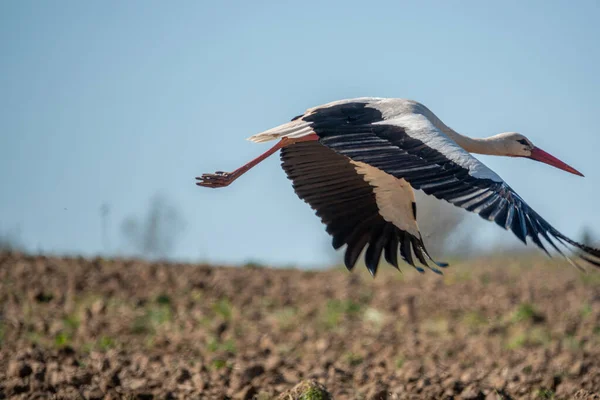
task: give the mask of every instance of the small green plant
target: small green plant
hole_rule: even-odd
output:
[[[199,302],[203,299],[204,295],[204,293],[202,290],[196,289],[192,289],[189,294],[189,297],[195,302]]]
[[[527,303],[522,303],[517,309],[514,313],[513,315],[513,319],[515,322],[519,322],[528,320],[532,318],[535,314],[535,310],[532,305],[531,305]]]
[[[169,305],[171,304],[171,300],[169,296],[165,294],[161,294],[156,297],[156,303],[162,305]]]
[[[172,317],[172,313],[170,307],[164,306],[160,306],[158,307],[153,307],[149,309],[146,313],[147,317],[153,325],[158,326],[162,325],[171,321]]]
[[[215,337],[211,337],[207,342],[207,349],[212,352],[223,351],[234,353],[236,352],[236,346],[233,340],[229,339],[225,341],[221,341]]]
[[[330,400],[331,398],[330,394],[326,391],[325,387],[321,385],[315,381],[304,381],[292,389],[292,393],[290,395],[291,398],[296,398],[300,400]]]
[[[133,334],[140,335],[153,333],[153,329],[152,328],[145,317],[144,316],[140,316],[135,318],[132,324],[131,331]]]
[[[103,351],[106,351],[110,349],[115,347],[115,341],[110,337],[106,336],[102,336],[98,341],[98,348]]]
[[[67,330],[76,331],[79,327],[80,323],[79,318],[75,315],[67,315],[67,316],[63,318],[63,325]]]
[[[43,338],[39,333],[34,331],[31,331],[26,333],[26,337],[29,342],[33,344],[41,344],[43,340]]]
[[[360,365],[363,361],[363,357],[357,354],[352,352],[349,352],[345,354],[345,356],[346,362],[351,366],[355,366]]]
[[[489,320],[482,314],[476,311],[468,311],[463,317],[463,321],[470,331],[478,331],[483,327],[489,324]]]
[[[322,391],[316,388],[311,387],[301,394],[299,398],[301,400],[324,400],[327,398],[323,395]]]
[[[400,357],[396,358],[395,363],[396,368],[398,368],[398,369],[402,368],[405,362],[405,358],[402,356],[398,356]]]
[[[480,277],[480,280],[483,285],[488,285],[492,280],[492,279],[489,273],[485,272],[487,273],[483,273]]]
[[[573,335],[571,334],[563,338],[563,342],[565,346],[572,350],[576,350],[580,349],[583,345],[582,341]]]
[[[585,318],[591,315],[592,313],[592,308],[590,304],[588,303],[587,303],[583,305],[581,310],[580,312],[582,317]]]
[[[520,334],[514,336],[510,338],[506,345],[506,349],[512,350],[521,348],[525,346],[527,342],[527,337],[524,333],[520,333]]]
[[[552,340],[552,336],[549,330],[543,326],[542,326],[531,329],[529,332],[529,339],[532,346],[545,346],[549,344]]]
[[[131,330],[133,334],[154,334],[157,328],[171,321],[172,319],[172,312],[170,306],[164,305],[150,305],[145,311],[143,315],[136,317],[133,322]]]
[[[220,299],[214,303],[212,308],[214,313],[219,316],[226,320],[230,320],[232,317],[232,307],[233,309],[231,302],[226,298],[222,298]]]
[[[227,361],[225,360],[220,359],[217,359],[213,360],[211,364],[210,364],[213,369],[218,370],[222,369],[226,367],[227,367]]]
[[[54,344],[58,347],[63,347],[67,346],[70,342],[71,338],[67,333],[63,332],[59,332],[55,337]]]
[[[537,311],[533,305],[529,303],[521,303],[518,307],[514,312],[512,318],[513,322],[519,323],[520,322],[542,322],[544,319],[543,315]]]
[[[273,315],[280,329],[285,330],[290,330],[294,328],[298,323],[297,319],[297,315],[298,311],[296,307],[285,307],[281,309],[276,311]]]
[[[236,346],[234,341],[230,339],[224,341],[221,346],[224,351],[231,353],[235,353],[236,351]]]
[[[79,349],[82,353],[87,354],[91,353],[95,348],[95,343],[89,342],[85,342],[87,343],[83,343],[79,348]]]
[[[211,352],[215,352],[217,351],[219,347],[219,343],[217,339],[213,337],[207,341],[207,350]]]
[[[513,334],[505,345],[506,349],[517,349],[525,347],[532,347],[543,346],[548,345],[551,341],[551,336],[550,332],[546,329],[542,327],[534,328],[525,331],[519,330]]]
[[[537,398],[544,399],[553,399],[555,398],[555,394],[552,390],[544,388],[540,388],[537,393]]]
[[[329,300],[326,305],[322,319],[323,324],[326,328],[330,329],[338,326],[346,316],[351,317],[355,317],[361,310],[361,305],[350,300],[343,300],[345,301],[334,299],[336,300]]]

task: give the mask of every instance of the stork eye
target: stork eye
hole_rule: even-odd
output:
[[[526,139],[521,139],[516,141],[519,142],[521,144],[525,145],[529,145],[529,144]]]

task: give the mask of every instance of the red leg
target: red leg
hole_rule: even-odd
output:
[[[206,187],[216,188],[225,187],[229,185],[245,173],[258,164],[282,148],[288,145],[300,142],[318,140],[318,136],[314,134],[295,139],[285,138],[281,139],[277,144],[263,154],[232,172],[228,172],[218,171],[213,174],[204,174],[200,177],[196,177],[196,185]]]

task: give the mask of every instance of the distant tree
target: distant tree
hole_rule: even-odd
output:
[[[105,254],[109,254],[110,251],[109,246],[109,227],[110,205],[104,201],[100,208],[101,228],[102,244],[103,250]]]
[[[584,227],[583,232],[581,236],[581,243],[587,246],[594,247],[595,243],[594,236],[590,228],[588,227]]]
[[[183,219],[175,206],[174,206],[163,196],[159,195],[155,195],[150,202],[148,210],[145,216],[141,217],[132,216],[125,219],[122,223],[121,230],[129,246],[133,249],[136,254],[145,258],[154,259],[168,258],[171,255],[177,240],[183,231],[184,225]]]
[[[434,257],[439,257],[448,253],[464,255],[469,255],[471,248],[471,236],[460,235],[458,231],[468,214],[465,210],[431,196],[427,195],[421,191],[415,191],[417,207],[417,221],[427,249]],[[459,240],[450,240],[453,235],[459,235]]]
[[[24,251],[24,246],[21,240],[20,235],[20,230],[17,228],[8,231],[0,232],[0,251]]]

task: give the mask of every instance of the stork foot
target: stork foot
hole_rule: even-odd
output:
[[[231,184],[237,177],[232,173],[225,172],[221,171],[217,171],[213,174],[204,174],[200,177],[196,177],[196,185],[204,187],[217,188],[225,187]]]

